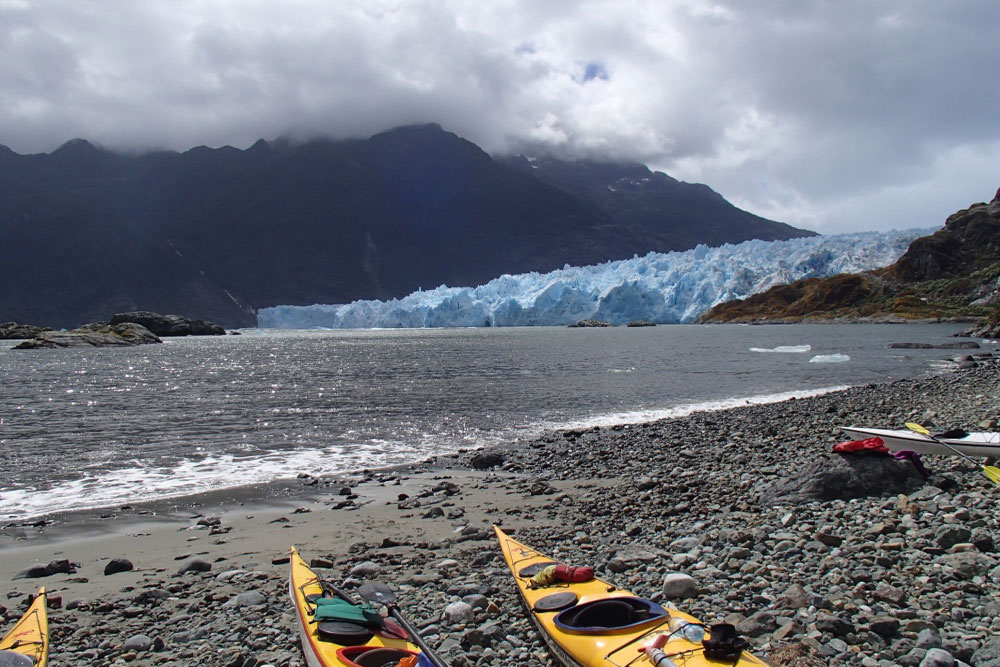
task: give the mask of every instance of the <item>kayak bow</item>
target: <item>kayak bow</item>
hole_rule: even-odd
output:
[[[0,641],[0,665],[30,665],[34,667],[46,667],[49,644],[45,588],[41,587],[32,601],[27,611],[6,635]]]

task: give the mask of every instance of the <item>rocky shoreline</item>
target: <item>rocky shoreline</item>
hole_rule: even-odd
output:
[[[292,496],[257,506],[228,502],[176,509],[169,517],[143,508],[121,509],[100,524],[101,535],[79,533],[56,539],[54,528],[19,528],[25,539],[0,541],[0,577],[7,579],[4,628],[19,615],[27,596],[42,584],[51,592],[52,666],[95,664],[303,667],[287,592],[287,548],[292,543],[326,576],[350,589],[363,576],[393,585],[404,611],[453,666],[555,665],[521,608],[489,526],[498,522],[525,542],[573,565],[592,565],[601,576],[646,597],[682,608],[707,622],[732,621],[760,655],[777,665],[857,665],[872,667],[959,665],[1000,666],[1000,575],[996,515],[1000,491],[971,464],[955,457],[924,457],[932,475],[926,480],[905,462],[875,458],[862,462],[831,453],[831,444],[846,439],[839,428],[852,424],[899,427],[908,420],[995,431],[1000,413],[1000,362],[986,354],[966,368],[938,376],[855,388],[811,398],[692,415],[648,424],[554,432],[495,451],[466,452],[398,470],[375,471],[335,480],[302,476]],[[858,484],[839,483],[851,468],[893,472],[878,496]],[[12,579],[30,566],[54,563],[53,572],[42,578]],[[834,497],[817,498],[812,489],[817,478],[833,479]]]

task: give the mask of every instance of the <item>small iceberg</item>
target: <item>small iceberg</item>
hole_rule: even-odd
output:
[[[779,346],[772,348],[749,347],[749,351],[753,352],[768,353],[805,353],[811,351],[811,345],[801,345]]]
[[[809,361],[809,363],[841,363],[850,361],[850,356],[845,354],[835,353],[836,354],[822,355],[814,355]]]

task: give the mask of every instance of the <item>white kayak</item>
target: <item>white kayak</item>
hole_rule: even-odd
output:
[[[882,429],[852,426],[841,428],[851,437],[858,440],[879,437],[890,451],[902,451],[907,450],[929,455],[955,455],[954,451],[940,443],[946,443],[966,456],[994,459],[1000,458],[1000,432],[972,432],[960,437],[938,437],[939,442],[928,436],[908,430]]]

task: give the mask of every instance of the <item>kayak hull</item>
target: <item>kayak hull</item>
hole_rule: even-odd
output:
[[[907,430],[882,429],[851,426],[853,427],[841,427],[843,431],[853,438],[858,440],[875,437],[882,439],[886,447],[891,451],[912,451],[924,455],[957,455],[941,442],[951,445],[955,450],[972,457],[1000,459],[1000,433],[990,432],[978,432],[970,433],[961,438],[939,438],[940,442],[922,434]]]
[[[310,667],[365,667],[351,658],[361,660],[366,647],[372,650],[381,648],[394,649],[414,655],[419,654],[420,650],[416,645],[402,639],[374,634],[366,641],[359,643],[339,643],[320,636],[317,623],[313,622],[312,616],[315,606],[309,602],[308,596],[320,596],[324,594],[322,579],[306,564],[293,545],[290,550],[290,565],[289,590],[296,616],[296,622],[306,663]]]
[[[45,588],[41,587],[28,609],[20,619],[13,627],[0,641],[0,651],[10,651],[24,655],[32,659],[34,667],[45,667],[47,663],[49,643]]]
[[[767,666],[765,662],[745,651],[737,661],[716,662],[704,657],[701,643],[694,643],[670,631],[668,625],[669,617],[678,617],[690,623],[700,623],[693,616],[676,610],[669,610],[669,616],[652,616],[649,620],[618,628],[604,629],[567,627],[560,612],[599,601],[643,601],[632,593],[597,578],[577,583],[560,583],[550,587],[531,588],[529,573],[549,563],[556,563],[552,559],[510,537],[498,527],[494,527],[505,559],[517,586],[521,600],[554,657],[567,667],[650,667],[653,663],[640,652],[660,635],[669,635],[663,649],[677,667],[717,667],[723,664],[733,667]],[[547,611],[545,599],[551,600],[553,594],[576,595],[576,602],[568,607]]]

